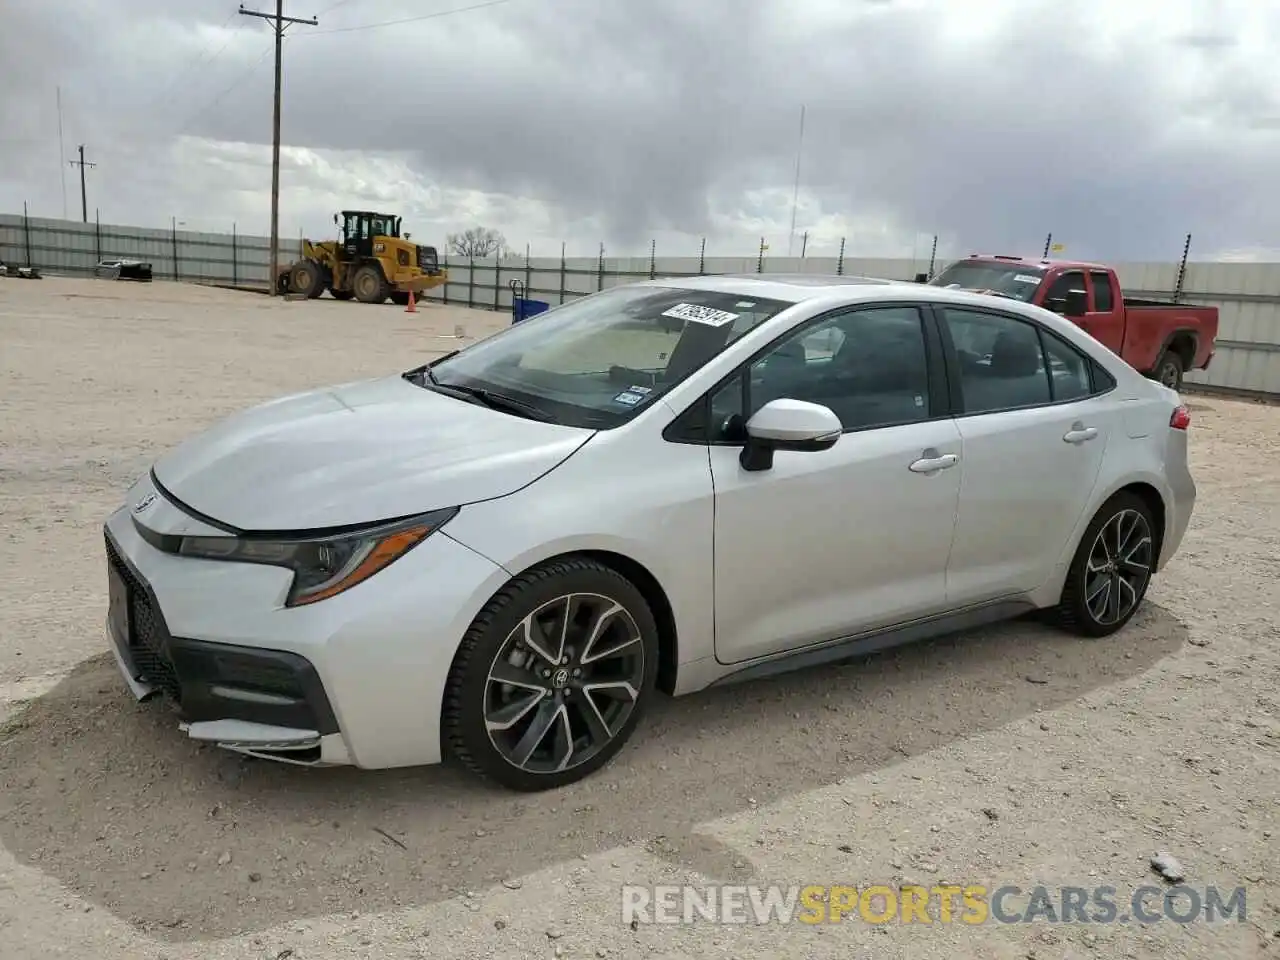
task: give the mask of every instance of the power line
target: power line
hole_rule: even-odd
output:
[[[468,6],[405,18],[368,24],[314,31],[306,36],[310,37],[371,30],[419,22],[442,17],[473,11],[512,2],[514,0],[485,0]]]
[[[179,81],[183,80],[195,70],[203,66],[210,65],[224,53],[234,39],[234,33],[217,50],[210,58],[209,53],[213,46],[212,42],[206,44],[198,58],[176,74],[163,88],[166,92],[153,105],[151,109],[158,109],[169,104],[180,89]],[[216,28],[218,33],[227,28],[239,11],[232,11],[224,22]]]
[[[273,51],[273,46],[268,45],[262,52],[258,59],[253,62],[246,71],[241,74],[230,84],[222,90],[202,107],[190,114],[180,127],[176,130],[175,136],[180,136],[187,131],[192,123],[214,107],[255,73],[257,69]]]
[[[241,5],[239,13],[273,22],[275,38],[272,169],[271,206],[270,270],[268,279],[270,296],[274,297],[278,294],[279,199],[282,90],[282,55],[285,28],[293,24],[318,25],[318,18],[304,19],[283,16],[283,0],[276,0],[275,16],[262,12],[247,10]]]

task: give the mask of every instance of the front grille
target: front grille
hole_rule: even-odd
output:
[[[418,245],[417,249],[418,267],[423,271],[427,273],[433,273],[438,270],[439,264],[437,251],[434,247]]]
[[[130,654],[143,682],[158,686],[176,705],[181,703],[182,690],[175,668],[162,647],[163,632],[147,591],[117,553],[108,538],[106,545],[109,562],[124,581],[127,587],[130,621],[128,642]]]

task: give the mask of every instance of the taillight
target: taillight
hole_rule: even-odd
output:
[[[1180,405],[1174,410],[1170,420],[1170,428],[1178,430],[1187,430],[1191,421],[1190,410],[1184,405]]]

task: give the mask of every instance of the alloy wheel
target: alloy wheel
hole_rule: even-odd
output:
[[[1104,626],[1119,623],[1131,614],[1143,595],[1150,577],[1154,553],[1151,531],[1146,518],[1137,510],[1125,509],[1118,512],[1105,523],[1097,535],[1086,562],[1084,600],[1090,615],[1097,623]]]
[[[547,602],[522,619],[504,641],[491,665],[485,686],[484,714],[487,733],[495,749],[512,766],[531,774],[556,774],[587,762],[609,744],[626,723],[640,697],[646,669],[644,647],[637,622],[621,603],[599,593],[572,593]]]

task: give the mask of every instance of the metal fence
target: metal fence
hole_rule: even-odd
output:
[[[734,273],[798,273],[858,275],[907,280],[944,269],[946,263],[931,257],[916,260],[856,258],[837,257],[770,257],[763,242],[753,256],[741,257],[706,257],[704,240],[698,257],[658,257],[655,244],[646,258],[566,257],[524,257],[469,259],[441,256],[450,281],[428,292],[429,301],[483,309],[510,310],[515,295],[554,305],[636,279]],[[106,257],[129,257],[151,261],[155,277],[266,290],[269,267],[269,238],[182,231],[175,220],[168,231],[0,214],[0,258],[12,264],[32,264],[51,274],[90,276],[96,263]],[[1125,293],[1132,296],[1218,306],[1221,317],[1217,353],[1209,371],[1191,371],[1187,382],[1207,389],[1280,398],[1280,264],[1191,262],[1114,264]],[[298,240],[280,243],[280,261],[287,264],[300,253]]]

